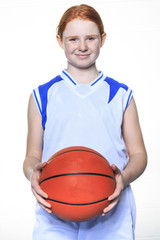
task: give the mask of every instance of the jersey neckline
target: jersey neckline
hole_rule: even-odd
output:
[[[88,84],[83,84],[77,83],[74,79],[66,70],[62,70],[62,72],[61,76],[69,85],[73,87],[75,86],[75,87],[79,85],[87,85],[92,87],[92,88],[99,85],[105,78],[105,77],[102,71],[99,71],[99,74],[97,78],[90,83]]]

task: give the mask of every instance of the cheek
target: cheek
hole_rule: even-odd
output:
[[[98,54],[99,56],[100,50],[100,45],[98,43],[96,46],[95,45],[93,50],[97,56]]]
[[[77,47],[75,45],[68,43],[67,43],[64,45],[64,49],[66,53],[71,53],[73,51],[75,51],[73,50]]]
[[[64,48],[64,52],[67,59],[71,59],[70,58],[75,49],[74,47],[69,45],[70,44],[65,44]]]
[[[99,42],[94,43],[91,45],[90,46],[91,49],[95,52],[99,52],[101,47],[101,42],[97,41]]]

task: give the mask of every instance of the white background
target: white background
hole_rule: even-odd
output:
[[[25,154],[27,126],[27,109],[28,99],[32,89],[40,84],[48,81],[61,72],[62,69],[66,67],[66,61],[62,50],[59,48],[55,38],[57,25],[61,16],[66,9],[72,5],[83,3],[89,4],[96,8],[102,17],[108,35],[105,45],[102,49],[97,65],[105,74],[127,84],[133,90],[138,109],[140,121],[148,154],[149,161],[147,169],[143,175],[136,181],[132,185],[134,191],[137,204],[137,217],[136,240],[160,240],[160,195],[159,178],[158,180],[160,165],[159,153],[160,117],[159,111],[160,51],[160,0],[90,0],[86,1],[64,0],[0,0],[0,125],[1,129],[0,134],[0,224],[0,240],[31,240],[32,229],[34,224],[34,209],[35,201],[30,190],[29,182],[25,178],[22,171],[22,165]]]

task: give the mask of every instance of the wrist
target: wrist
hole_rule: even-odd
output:
[[[30,157],[26,157],[23,165],[23,170],[26,177],[29,181],[31,181],[35,167],[38,162],[35,158]]]
[[[122,176],[124,187],[125,188],[130,184],[129,177],[127,173],[126,174],[125,169],[122,173]]]
[[[28,172],[28,177],[27,177],[30,182],[31,182],[33,174],[33,169],[30,169]]]

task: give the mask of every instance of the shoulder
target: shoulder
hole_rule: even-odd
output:
[[[36,100],[37,101],[41,101],[39,100],[43,101],[45,99],[46,99],[49,89],[55,84],[61,81],[62,80],[63,80],[61,76],[59,75],[49,81],[43,84],[38,86],[37,88],[33,89],[33,95]]]
[[[111,101],[116,99],[119,103],[122,102],[123,106],[123,107],[125,110],[128,105],[132,97],[133,92],[132,91],[126,84],[120,82],[115,80],[115,79],[108,77],[107,76],[104,80],[109,86],[109,96],[108,103],[112,102]],[[121,102],[120,100],[121,98]]]
[[[104,81],[108,83],[110,87],[118,89],[121,88],[125,90],[126,92],[128,90],[128,86],[126,84],[122,83],[119,82],[112,78],[108,77],[106,77]]]
[[[59,75],[49,81],[43,84],[38,87],[40,93],[48,91],[48,89],[54,85],[56,83],[61,82],[59,81],[63,80],[61,76]]]
[[[62,80],[63,80],[61,76],[59,75],[49,81],[43,84],[38,86],[37,88],[33,89],[33,97],[34,99],[38,109],[41,115],[43,115],[46,110],[47,103],[48,99],[48,92],[50,88]]]

